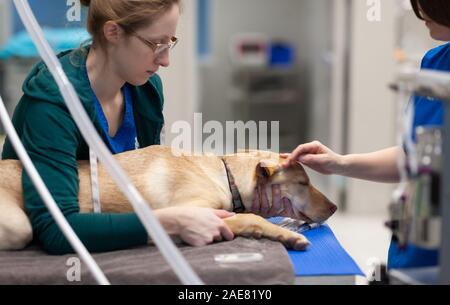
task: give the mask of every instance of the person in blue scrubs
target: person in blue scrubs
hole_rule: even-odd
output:
[[[395,147],[368,154],[341,155],[334,152],[319,142],[315,142],[304,144],[295,149],[292,154],[285,156],[287,160],[284,166],[288,167],[292,163],[298,161],[314,170],[327,175],[336,174],[354,178],[387,183],[397,183],[400,179],[396,164],[399,154],[404,154],[403,148]],[[424,21],[430,32],[432,38],[439,41],[450,41],[450,0],[410,0],[418,18]],[[389,251],[388,268],[404,268],[434,266],[438,264],[438,252],[409,246],[401,250],[393,239]],[[443,106],[441,101],[432,101],[417,96],[414,100],[415,105],[414,130],[419,126],[440,126],[443,122]],[[422,69],[429,69],[443,71],[450,71],[450,42],[441,46],[431,50],[424,57],[421,65]]]

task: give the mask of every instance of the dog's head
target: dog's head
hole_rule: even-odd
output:
[[[306,172],[301,164],[297,163],[284,170],[280,165],[285,161],[278,157],[259,161],[256,167],[256,180],[258,185],[263,187],[268,193],[269,198],[271,198],[271,185],[280,185],[281,189],[281,196],[287,198],[291,201],[293,211],[295,215],[295,219],[299,219],[311,223],[321,223],[325,221],[336,212],[337,206],[334,204],[312,185]]]

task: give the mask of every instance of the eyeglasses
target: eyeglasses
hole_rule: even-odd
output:
[[[155,56],[159,56],[167,50],[172,50],[177,44],[179,40],[177,37],[174,37],[170,38],[170,42],[166,43],[156,43],[148,40],[144,38],[135,32],[131,31],[132,35],[139,39],[142,42],[152,49],[155,55]]]

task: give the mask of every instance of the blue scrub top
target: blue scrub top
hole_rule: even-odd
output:
[[[407,268],[433,266],[437,266],[439,258],[438,251],[427,250],[410,245],[403,249],[399,249],[396,242],[392,240],[390,247],[388,257],[388,268]],[[416,96],[414,99],[415,111],[413,123],[413,131],[419,126],[442,126],[443,122],[444,112],[443,105],[441,101],[423,97]],[[423,59],[421,67],[427,69],[450,72],[450,42],[428,52]]]
[[[115,136],[111,137],[109,133],[109,125],[98,98],[94,95],[95,104],[98,117],[106,139],[106,143],[113,155],[128,151],[138,149],[139,147],[133,111],[133,106],[131,93],[127,84],[122,89],[123,94],[125,101],[125,108],[124,119]]]

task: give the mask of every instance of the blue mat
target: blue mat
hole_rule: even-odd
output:
[[[301,233],[307,237],[311,244],[306,251],[299,251],[289,250],[288,252],[294,266],[295,276],[336,276],[357,275],[364,276],[364,274],[351,257],[341,245],[328,225],[323,225]],[[283,216],[267,219],[275,224],[279,224],[284,220]]]

